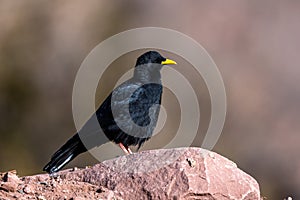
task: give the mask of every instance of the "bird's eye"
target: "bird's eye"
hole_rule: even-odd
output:
[[[162,60],[163,62],[164,60],[165,59],[157,58],[155,62],[156,63],[157,63],[161,64]]]

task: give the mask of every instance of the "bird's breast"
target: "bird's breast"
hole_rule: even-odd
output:
[[[154,127],[148,127],[150,128],[154,128],[155,126],[156,124],[160,108],[162,91],[162,87],[160,84],[150,83],[151,84],[146,84],[142,86],[135,91],[131,97],[130,103],[129,106],[129,111],[131,118],[135,124],[139,125],[140,126],[150,126],[148,125],[154,126]]]

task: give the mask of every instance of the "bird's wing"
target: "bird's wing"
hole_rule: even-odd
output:
[[[149,88],[147,84],[143,87],[141,83],[130,80],[125,82],[113,90],[113,91],[106,99],[97,110],[95,115],[93,115],[84,126],[80,132],[84,134],[80,136],[85,136],[91,145],[92,146],[97,146],[98,141],[104,141],[104,139],[94,139],[97,137],[105,137],[102,131],[103,131],[112,135],[117,135],[121,132],[125,133],[131,136],[142,138],[149,138],[151,135],[156,125],[159,111],[159,107],[161,96],[161,86],[157,87],[153,87]],[[98,124],[95,124],[94,116],[96,117],[101,126],[101,131]]]
[[[150,84],[142,85],[139,83],[135,83],[131,82],[129,85],[125,83],[116,88],[112,94],[111,101],[112,111],[114,116],[114,120],[118,126],[124,132],[132,136],[145,138],[151,136],[154,129],[156,125],[159,112],[159,106],[161,98],[162,86],[158,84]]]
[[[113,91],[104,101],[101,105],[96,111],[87,121],[78,133],[80,137],[84,142],[85,146],[90,149],[96,146],[99,146],[109,141],[107,137],[104,133],[110,133],[110,135],[119,134],[120,130],[119,124],[126,124],[126,121],[129,121],[131,119],[125,113],[125,105],[128,105],[130,101],[130,94],[140,87],[138,83],[131,83],[130,80],[125,82],[113,90]]]

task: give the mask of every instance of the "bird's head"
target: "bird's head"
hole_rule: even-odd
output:
[[[135,79],[137,79],[143,82],[145,82],[154,81],[152,82],[160,81],[161,77],[160,71],[163,65],[172,65],[176,64],[176,62],[172,60],[165,58],[155,51],[149,51],[138,57],[138,58],[136,63],[134,75]]]
[[[167,65],[171,65],[178,64],[175,61],[165,58],[157,52],[155,51],[149,51],[143,54],[137,59],[136,66],[148,64],[154,64]]]

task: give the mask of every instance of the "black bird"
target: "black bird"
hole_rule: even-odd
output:
[[[175,61],[165,58],[155,51],[149,51],[140,56],[137,60],[134,70],[134,74],[132,78],[126,81],[112,91],[90,119],[86,123],[79,132],[70,139],[51,157],[51,161],[42,169],[50,174],[58,171],[78,155],[92,148],[105,143],[109,140],[114,142],[119,145],[126,154],[131,154],[130,146],[138,146],[138,150],[144,142],[150,138],[156,125],[160,108],[162,92],[161,76],[160,71],[163,65],[169,65],[176,64]],[[95,126],[95,120],[98,126]],[[107,137],[100,137],[104,135]]]

